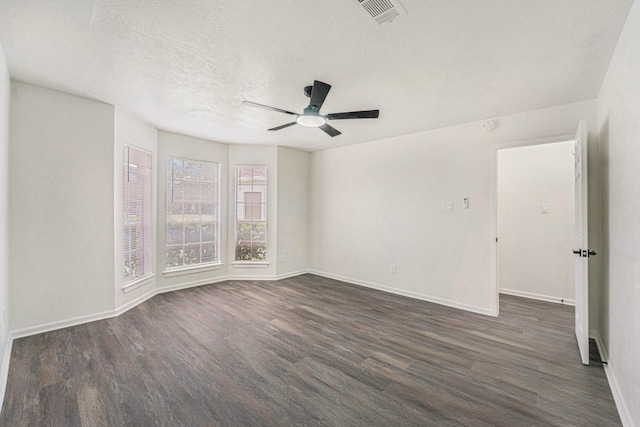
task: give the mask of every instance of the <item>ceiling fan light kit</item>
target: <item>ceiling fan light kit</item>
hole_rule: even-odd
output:
[[[307,127],[319,127],[326,124],[326,118],[318,115],[299,115],[296,120],[297,124]]]
[[[293,125],[298,124],[307,127],[318,127],[330,136],[334,137],[342,133],[328,124],[327,120],[379,118],[379,110],[372,110],[336,113],[321,115],[320,110],[327,96],[331,86],[325,83],[315,80],[313,86],[308,86],[304,88],[305,96],[310,97],[310,102],[301,115],[290,111],[249,101],[243,101],[243,104],[262,108],[287,114],[296,116],[296,121],[268,129],[270,131],[280,130]]]

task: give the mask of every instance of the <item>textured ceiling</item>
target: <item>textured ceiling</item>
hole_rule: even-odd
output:
[[[229,143],[276,144],[313,151],[595,98],[633,0],[400,0],[408,16],[377,29],[356,7],[353,0],[190,0],[55,0],[0,0],[0,37],[13,79],[111,103],[162,129]],[[380,108],[380,119],[331,121],[343,134],[333,139],[318,129],[293,126],[273,133],[265,130],[291,121],[291,116],[242,105],[243,99],[300,112],[309,103],[302,90],[316,78],[333,86],[320,113],[327,113]]]

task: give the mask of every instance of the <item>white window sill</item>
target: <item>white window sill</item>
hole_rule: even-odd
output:
[[[224,264],[222,263],[210,263],[212,264],[198,265],[192,266],[166,270],[163,273],[164,277],[172,277],[190,274],[200,273],[210,271],[219,270],[223,268]]]
[[[132,282],[130,282],[122,286],[123,293],[127,293],[146,285],[152,283],[155,276],[154,274],[149,274],[147,275],[142,277]]]
[[[268,268],[268,267],[270,263],[266,261],[236,261],[231,263],[231,265],[235,268]]]

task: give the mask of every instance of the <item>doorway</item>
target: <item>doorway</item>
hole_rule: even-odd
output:
[[[575,208],[574,191],[574,135],[554,138],[503,144],[492,147],[492,222],[491,226],[492,240],[492,313],[497,316],[499,312],[499,297],[500,293],[571,305],[575,303],[575,293],[572,249],[574,234]]]

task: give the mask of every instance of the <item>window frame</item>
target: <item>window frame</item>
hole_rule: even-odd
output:
[[[166,278],[191,273],[220,269],[222,265],[221,258],[221,202],[220,198],[221,192],[221,176],[222,166],[220,162],[167,155],[165,163],[166,167],[164,182],[165,186],[165,217],[164,232],[165,236],[164,249],[165,256],[163,273]],[[201,196],[198,200],[190,200],[191,204],[198,204],[200,221],[191,223],[198,224],[200,237],[197,241],[187,242],[185,234],[184,207],[186,202],[183,191],[181,200],[183,212],[183,238],[181,243],[170,243],[169,232],[170,218],[170,203],[175,203],[173,190],[176,181],[199,184]],[[169,265],[169,248],[182,246],[183,250],[188,245],[200,245],[200,252],[202,249],[202,245],[213,243],[212,259],[202,262],[202,251],[200,254],[200,262],[188,263],[184,262],[180,265]],[[175,161],[203,164],[208,164],[214,166],[214,173],[210,180],[194,180],[176,179],[175,175],[176,171]],[[202,206],[205,204],[213,204],[212,212],[213,222],[202,222]],[[202,183],[208,183],[212,185],[213,200],[204,200],[202,196]],[[202,230],[202,225],[212,225],[213,241],[203,241]]]
[[[255,164],[235,164],[234,203],[234,265],[238,265],[261,266],[270,264],[267,260],[268,252],[268,190],[269,182],[268,173],[269,167],[264,164],[259,165]],[[264,184],[260,184],[257,189],[254,187],[256,175],[252,169],[250,188],[249,191],[242,192],[241,187],[249,186],[249,184],[240,182],[240,172],[241,168],[260,168],[264,170]],[[239,224],[250,224],[249,254],[251,257],[250,259],[239,257],[241,240],[239,240]],[[247,203],[244,198],[240,199],[240,193],[262,193],[261,203],[249,203],[252,207],[252,214],[250,219],[243,218],[246,211]],[[253,240],[253,224],[263,224],[262,230],[258,231],[265,237],[261,240]],[[261,258],[254,257],[253,252],[253,243],[260,243],[263,248],[264,254]],[[260,206],[260,210],[261,220],[254,220],[256,212],[253,210],[256,205]]]

